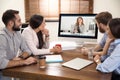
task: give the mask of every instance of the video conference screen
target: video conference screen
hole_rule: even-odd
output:
[[[59,19],[59,25],[58,36],[61,37],[69,37],[84,38],[92,38],[97,39],[97,33],[98,31],[97,26],[95,20],[95,18],[96,14],[60,14]]]

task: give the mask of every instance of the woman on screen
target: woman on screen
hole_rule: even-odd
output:
[[[84,24],[83,19],[82,17],[78,17],[74,27],[73,33],[83,33],[85,28]]]
[[[61,47],[57,46],[53,47],[52,49],[48,49],[49,45],[49,32],[45,27],[45,20],[43,16],[39,15],[33,15],[30,19],[30,26],[24,29],[22,33],[22,34],[26,41],[28,46],[31,50],[33,53],[33,55],[37,55],[50,54],[50,52],[54,52],[57,53],[61,52]]]

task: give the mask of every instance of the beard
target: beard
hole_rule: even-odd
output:
[[[99,26],[99,30],[101,33],[105,33],[105,30],[100,27]]]
[[[15,22],[13,28],[12,26],[13,31],[20,31],[20,30],[19,26],[16,26]]]

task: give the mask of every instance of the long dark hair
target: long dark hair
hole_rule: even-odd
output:
[[[42,24],[44,17],[40,15],[35,15],[37,14],[33,15],[30,19],[30,25],[32,29],[36,29]],[[39,40],[39,45],[38,49],[41,49],[43,47],[44,43],[43,39],[43,35],[41,31],[39,31],[38,33],[37,31],[38,42]]]
[[[82,17],[78,17],[76,22],[76,26],[79,26],[79,19],[83,20],[82,21],[82,23],[80,24],[84,25],[83,18]]]
[[[83,19],[80,15],[77,19],[76,24],[74,24],[78,27],[77,28],[78,33],[81,33],[81,30],[79,28],[79,19],[83,20],[82,21],[81,25],[84,25]]]
[[[112,35],[116,38],[120,38],[120,18],[115,18],[111,20],[108,22],[108,25],[111,31]]]

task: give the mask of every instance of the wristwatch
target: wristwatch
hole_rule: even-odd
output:
[[[24,59],[26,59],[21,55],[20,54],[19,58]]]
[[[98,59],[94,62],[98,63],[99,61],[99,59]]]

